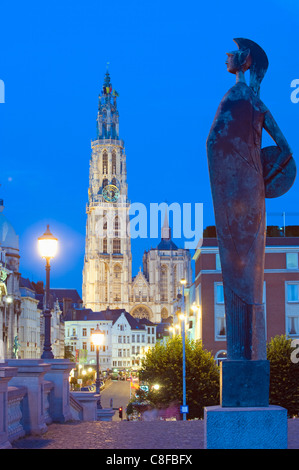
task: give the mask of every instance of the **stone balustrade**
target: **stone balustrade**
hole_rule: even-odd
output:
[[[98,395],[92,392],[78,393],[76,397],[70,394],[69,375],[75,364],[65,359],[44,360],[40,359],[9,359],[0,364],[0,449],[11,448],[12,442],[26,435],[40,435],[47,431],[48,425],[53,422],[63,423],[76,420],[82,421],[111,420],[114,413],[111,409],[98,413],[97,409]]]

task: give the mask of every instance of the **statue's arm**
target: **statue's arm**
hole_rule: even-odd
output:
[[[265,114],[264,124],[264,128],[268,133],[274,141],[281,151],[275,165],[269,172],[266,179],[267,182],[271,180],[280,170],[280,167],[284,165],[288,161],[292,155],[292,151],[287,141],[276,122],[269,110],[267,110]]]

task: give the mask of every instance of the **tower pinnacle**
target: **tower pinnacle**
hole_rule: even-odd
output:
[[[163,239],[170,240],[171,238],[171,230],[169,226],[168,218],[167,209],[165,211],[165,215],[164,222],[163,226],[161,230],[161,238]]]

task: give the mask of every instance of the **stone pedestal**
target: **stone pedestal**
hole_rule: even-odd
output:
[[[8,383],[11,379],[13,377],[17,374],[17,368],[11,367],[7,367],[7,363],[1,363],[0,370],[0,449],[6,449],[11,448],[11,444],[8,439]]]
[[[268,360],[225,360],[220,363],[220,405],[223,407],[267,407],[269,403],[270,364]]]
[[[97,409],[97,420],[100,421],[112,421],[113,415],[114,417],[115,411],[111,408],[107,408],[109,409]]]
[[[45,422],[44,405],[44,377],[46,373],[51,367],[42,360],[36,359],[7,359],[8,366],[17,367],[17,375],[11,379],[9,385],[18,387],[19,386],[23,386],[27,388],[27,393],[23,400],[22,409],[22,423],[26,434],[39,435],[47,431],[47,426]]]
[[[83,413],[82,420],[85,421],[97,421],[97,404],[99,400],[100,396],[98,394],[86,391],[83,391],[79,392],[72,392],[72,396],[73,396],[75,400],[79,402],[83,409]]]
[[[72,419],[72,416],[70,406],[70,395],[69,376],[70,372],[75,366],[75,364],[66,359],[46,359],[43,361],[52,366],[45,375],[45,380],[51,381],[54,386],[49,397],[49,412],[53,421],[63,423]]]
[[[206,407],[204,410],[204,444],[206,449],[287,449],[287,410],[281,407],[271,405],[267,407],[224,407],[218,406]]]

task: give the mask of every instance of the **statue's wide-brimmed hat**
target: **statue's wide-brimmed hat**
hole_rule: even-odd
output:
[[[233,38],[234,42],[236,43],[240,50],[244,50],[249,49],[252,62],[250,68],[250,84],[253,85],[257,83],[260,84],[264,77],[268,68],[269,64],[268,58],[265,52],[258,44],[253,41],[249,39],[243,38]]]

